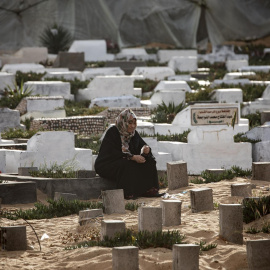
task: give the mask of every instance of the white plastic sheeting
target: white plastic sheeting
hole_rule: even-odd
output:
[[[270,0],[264,0],[174,0],[116,0],[8,0],[0,0],[0,50],[13,50],[27,46],[40,46],[39,37],[44,28],[55,23],[68,29],[71,33],[75,40],[96,39],[109,39],[123,47],[139,46],[155,42],[174,45],[185,48],[195,48],[198,42],[197,37],[202,36],[208,37],[212,45],[217,45],[229,40],[249,40],[263,37],[270,34]],[[206,28],[201,26],[201,22],[205,22]],[[208,34],[199,32],[207,29]]]

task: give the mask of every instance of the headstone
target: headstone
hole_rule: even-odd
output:
[[[19,111],[15,110],[12,110],[8,108],[0,108],[0,132],[2,132],[6,130],[18,128],[16,129],[25,129],[25,126],[21,124],[20,123],[20,115]]]
[[[138,210],[138,227],[139,231],[148,231],[152,232],[157,231],[162,231],[162,208],[160,207],[139,207]]]
[[[167,163],[167,172],[168,186],[169,190],[174,190],[182,187],[186,187],[189,185],[188,184],[187,163],[183,161],[173,161]]]
[[[74,80],[76,79],[80,81],[84,81],[85,79],[82,72],[80,71],[50,71],[52,72],[47,72],[43,77],[43,79],[49,78],[53,78],[69,80]]]
[[[236,183],[231,185],[231,196],[249,197],[253,194],[252,193],[251,185],[247,183]]]
[[[113,54],[107,54],[107,48],[106,41],[104,40],[74,40],[69,49],[69,52],[83,52],[85,56],[85,61],[91,62],[92,61],[107,61],[115,59]]]
[[[225,79],[227,80],[221,79],[216,79],[211,83],[211,87],[215,87],[222,84],[231,85],[245,85],[250,84],[250,80],[248,79]]]
[[[36,167],[19,167],[18,170],[18,175],[23,176],[31,176],[30,173],[30,172],[34,171],[32,172],[38,171],[38,168]]]
[[[86,224],[91,223],[92,220],[97,217],[103,217],[103,210],[101,209],[86,209],[88,210],[83,210],[79,211],[79,221],[80,226],[84,225],[88,225]]]
[[[270,162],[253,162],[252,165],[252,180],[259,180],[266,181],[270,181]]]
[[[226,67],[228,71],[233,71],[238,70],[238,69],[249,65],[248,62],[248,60],[244,60],[245,59],[241,60],[227,60],[226,63]]]
[[[175,56],[171,58],[168,64],[168,67],[172,68],[175,71],[185,72],[189,72],[196,71],[198,68],[197,60],[197,56]]]
[[[14,87],[15,81],[15,74],[13,74],[5,72],[0,72],[0,95],[2,94],[5,88],[8,89],[8,86],[12,88]]]
[[[270,122],[270,111],[262,111],[261,114],[261,122],[262,126],[265,122]]]
[[[163,200],[161,201],[162,213],[162,222],[163,226],[176,226],[181,224],[181,208],[182,202],[179,200]]]
[[[172,57],[196,57],[197,55],[197,50],[159,50],[157,53],[157,55],[159,63],[164,63],[169,62]]]
[[[214,100],[218,101],[220,103],[242,103],[243,101],[243,94],[241,89],[233,88],[229,89],[218,89],[214,90],[211,94],[211,99]]]
[[[24,89],[29,88],[32,90],[31,94],[37,96],[61,96],[65,98],[66,99],[72,100],[75,98],[74,97],[71,93],[70,83],[68,82],[54,81],[30,81],[25,83],[24,84]]]
[[[187,82],[183,80],[171,81],[167,81],[161,80],[157,85],[154,90],[154,92],[159,92],[165,90],[177,91],[181,90],[185,90],[187,92],[191,92],[191,89]]]
[[[239,68],[239,71],[243,72],[247,71],[262,72],[269,73],[270,71],[270,65],[253,66],[252,66],[250,65],[247,66]]]
[[[132,75],[143,75],[144,77],[144,79],[148,79],[157,81],[164,80],[166,77],[175,75],[175,74],[174,70],[168,67],[136,67],[132,73]]]
[[[125,222],[120,220],[102,220],[101,223],[101,240],[104,240],[105,236],[109,237],[107,238],[111,238],[115,237],[115,234],[118,233],[124,232],[126,230],[125,226]]]
[[[53,67],[65,67],[72,71],[72,70],[79,71],[83,71],[85,67],[84,57],[84,53],[83,52],[81,53],[73,52],[75,53],[69,52],[59,52],[57,57],[53,64]]]
[[[31,64],[24,63],[22,64],[6,64],[3,66],[1,71],[4,72],[6,72],[16,74],[17,71],[20,71],[24,73],[30,73],[28,72],[39,73],[44,73],[45,71],[45,69],[43,65],[39,64],[35,64],[31,63]]]
[[[228,72],[230,73],[226,73],[223,78],[223,80],[228,80],[241,79],[241,77],[251,76],[255,76],[257,74],[254,72]]]
[[[105,64],[106,67],[117,67],[124,71],[124,74],[127,75],[131,75],[133,71],[136,67],[146,67],[147,65],[145,61],[122,61],[118,60],[116,61],[107,61]]]
[[[242,205],[240,204],[220,204],[219,207],[219,219],[220,233],[220,237],[225,240],[232,243],[242,245],[243,243],[243,212]]]
[[[60,200],[61,199],[62,199],[66,201],[71,201],[78,200],[78,196],[75,194],[71,193],[55,192],[54,199],[56,201]]]
[[[127,95],[125,96],[105,97],[95,98],[91,100],[91,105],[90,103],[89,108],[91,108],[95,106],[102,107],[110,107],[108,108],[115,107],[123,107],[121,108],[130,107],[141,107],[140,99],[131,95]]]
[[[174,244],[173,247],[173,270],[199,270],[199,257],[200,247],[199,245],[189,244]]]
[[[8,181],[10,182],[4,182],[0,183],[0,192],[2,200],[2,204],[20,204],[35,203],[37,200],[36,183],[34,182],[14,182]]]
[[[269,254],[270,246],[270,240],[268,239],[257,239],[255,240],[247,240],[246,245],[247,254],[247,258],[249,270],[268,270],[270,265],[270,258]]]
[[[196,188],[198,189],[194,189],[190,190],[191,205],[191,209],[193,213],[195,213],[203,211],[210,211],[214,210],[213,199],[212,189],[210,188]]]
[[[119,67],[102,67],[100,68],[88,68],[84,69],[83,74],[85,78],[85,80],[90,80],[97,76],[110,76],[121,75],[125,75],[125,72]],[[107,61],[106,63],[108,63]]]
[[[125,246],[121,247],[114,247],[112,250],[112,269],[115,270],[125,270],[123,269],[132,270],[139,270],[139,251],[138,247],[132,246]]]
[[[141,60],[145,61],[149,60],[149,57],[145,49],[143,48],[122,48],[120,52],[116,55],[116,59],[126,59],[127,61],[134,60]]]
[[[0,244],[2,249],[8,251],[13,251],[26,250],[27,248],[26,226],[2,226],[4,227],[0,227]]]
[[[124,193],[123,189],[117,189],[115,190],[110,190],[102,191],[101,193],[104,207],[104,211],[106,214],[121,213],[125,213]]]

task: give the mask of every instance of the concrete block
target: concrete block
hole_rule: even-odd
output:
[[[197,188],[199,189],[194,189],[190,190],[191,205],[191,209],[193,213],[204,211],[210,211],[214,209],[213,202],[213,198],[212,189],[210,188]]]
[[[132,75],[143,75],[144,77],[144,79],[148,79],[157,81],[164,80],[166,77],[175,75],[175,74],[174,70],[168,67],[136,67],[132,73]]]
[[[261,122],[262,126],[265,122],[269,122],[270,120],[270,111],[262,111],[261,114]]]
[[[197,56],[174,56],[169,60],[168,67],[172,68],[175,71],[185,72],[189,72],[196,71],[198,68],[197,60]]]
[[[0,196],[2,200],[2,204],[20,204],[33,203],[37,201],[36,184],[35,182],[29,182],[9,182],[5,183],[5,182],[0,183]]]
[[[231,196],[249,197],[252,195],[252,189],[250,184],[246,183],[236,183],[231,185]]]
[[[122,108],[129,107],[141,107],[140,99],[135,97],[131,95],[125,95],[127,96],[106,97],[96,98],[92,99],[89,108],[91,108],[95,106],[104,107],[124,107]]]
[[[270,162],[253,162],[252,165],[252,179],[255,180],[270,181]]]
[[[220,234],[219,234],[221,238],[226,240],[226,241],[241,245],[243,244],[243,212],[242,205],[240,204],[220,204],[219,207],[219,220]]]
[[[188,180],[187,167],[187,163],[183,161],[173,161],[167,163],[167,172],[168,184],[169,190],[174,190],[179,188],[188,186]]]
[[[200,249],[199,245],[189,244],[177,244],[173,245],[173,270],[199,270],[199,255]]]
[[[162,222],[163,226],[176,226],[181,224],[181,208],[182,202],[179,200],[163,200],[161,201],[162,213]]]
[[[0,227],[0,244],[2,249],[8,251],[12,251],[25,250],[28,248],[27,247],[26,226],[12,226],[6,227],[2,226],[4,227]]]
[[[247,240],[246,244],[247,254],[247,258],[249,270],[269,270],[270,264],[270,258],[269,254],[270,246],[270,240],[268,239],[259,239],[257,240]]]
[[[161,231],[162,229],[162,208],[160,207],[139,207],[138,210],[138,227],[139,231],[148,231],[152,232],[157,231]]]
[[[96,177],[96,172],[93,170],[78,170],[77,173],[77,177],[80,178],[91,178]]]
[[[72,71],[83,71],[85,67],[84,54],[84,52],[78,52],[80,53],[74,52],[75,53],[69,52],[59,52],[53,64],[53,67],[65,67]]]
[[[92,222],[93,219],[97,217],[102,217],[103,215],[103,210],[101,209],[86,209],[88,210],[83,210],[79,211],[79,221],[78,221],[81,226]]]
[[[78,79],[76,80],[84,81],[85,79],[82,73],[83,72],[77,71],[50,71],[52,72],[47,72],[43,77],[43,79],[50,78],[55,78],[62,79],[62,78],[66,80],[73,80]]]
[[[89,80],[92,79],[97,76],[110,76],[121,75],[125,75],[125,72],[119,67],[104,67],[100,68],[88,68],[84,69],[83,74],[85,78],[85,80]]]
[[[38,171],[38,168],[36,167],[18,167],[18,175],[23,176],[31,176],[30,173],[32,171]]]
[[[62,199],[67,200],[65,201],[69,201],[78,200],[78,196],[76,194],[70,193],[55,192],[54,199],[56,201]]]
[[[122,61],[118,60],[116,61],[107,61],[105,64],[106,67],[117,67],[124,71],[124,74],[127,75],[131,75],[133,71],[136,67],[146,67],[147,65],[145,61]]]
[[[101,192],[104,207],[104,211],[106,214],[121,213],[125,213],[124,190],[123,192],[123,189],[116,189],[114,190],[106,190]]]
[[[126,230],[125,226],[125,222],[120,220],[102,220],[101,223],[101,240],[104,240],[105,236],[109,237],[107,238],[112,238],[114,237],[116,233],[120,233],[125,231]]]
[[[139,251],[138,247],[132,246],[126,246],[122,247],[114,247],[112,250],[112,269],[115,270],[126,270],[124,269],[131,270],[139,270]]]

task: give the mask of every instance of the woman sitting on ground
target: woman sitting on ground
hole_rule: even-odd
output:
[[[95,170],[100,176],[106,178],[115,182],[117,188],[124,190],[124,195],[126,199],[133,199],[140,196],[153,197],[162,196],[158,192],[159,189],[157,172],[155,159],[151,152],[150,148],[140,136],[136,130],[137,124],[136,116],[133,111],[129,109],[124,109],[116,119],[116,124],[108,129],[102,142],[98,156],[95,163]]]

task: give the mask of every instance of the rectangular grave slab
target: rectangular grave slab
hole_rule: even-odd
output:
[[[69,69],[69,70],[82,71],[83,71],[85,67],[84,52],[59,52],[57,57],[55,61],[54,62],[53,67],[65,67]]]
[[[37,201],[36,184],[35,182],[30,181],[28,182],[13,182],[3,183],[5,182],[0,183],[0,196],[2,200],[2,204],[20,204],[33,203]]]

